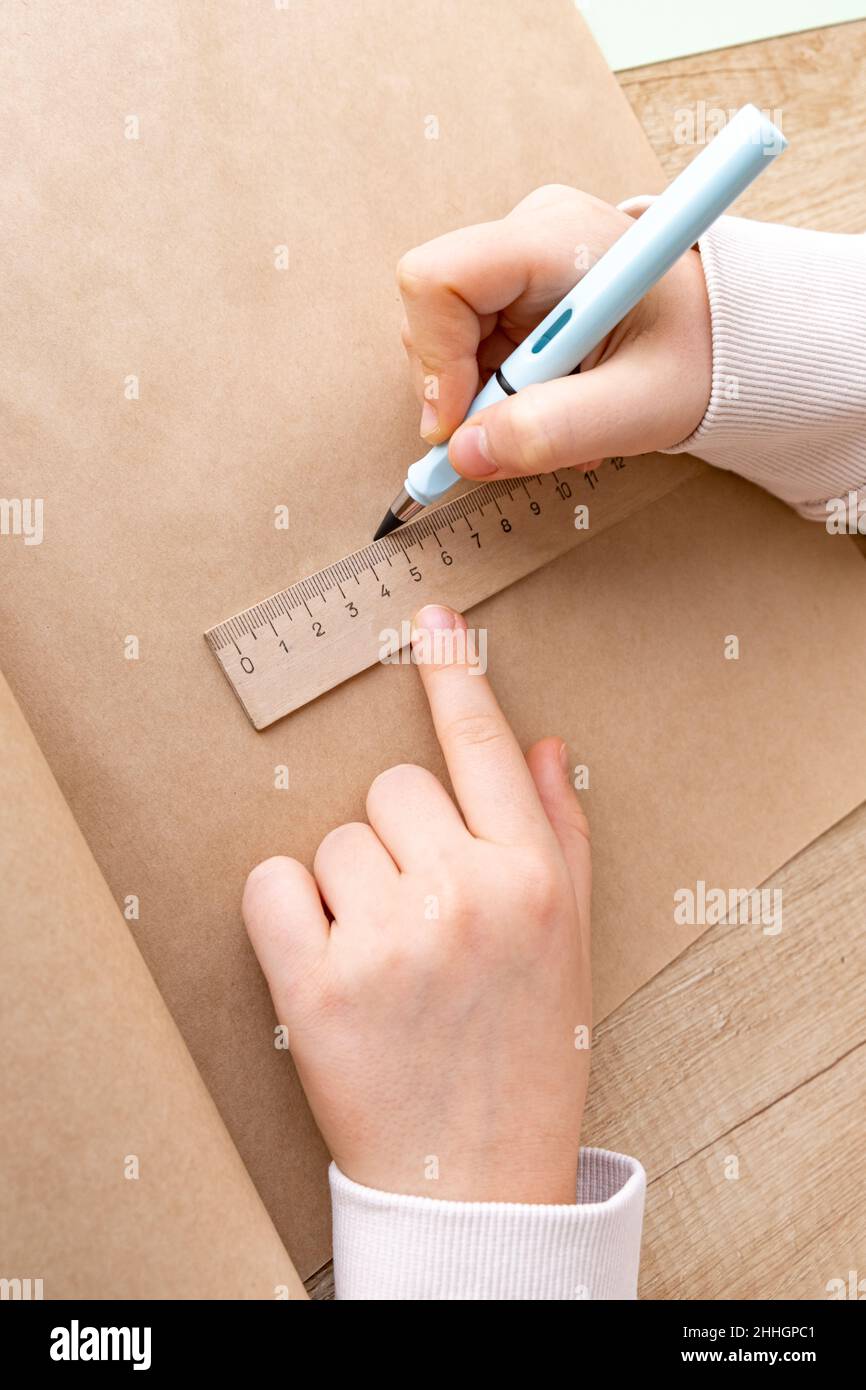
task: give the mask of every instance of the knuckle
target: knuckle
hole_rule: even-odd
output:
[[[440,864],[437,879],[436,893],[439,903],[440,920],[461,931],[473,923],[476,915],[471,893],[466,886],[473,880],[466,872],[462,873],[451,862]]]
[[[371,797],[378,798],[384,794],[397,791],[401,787],[423,775],[425,770],[415,764],[407,763],[401,763],[384,770],[376,776],[370,786],[368,794],[368,802]]]
[[[541,198],[546,202],[565,199],[578,201],[580,196],[578,192],[573,186],[555,182],[542,185],[529,196]]]
[[[590,823],[588,818],[581,806],[575,804],[574,808],[569,813],[569,820],[570,828],[583,837],[588,843],[592,844],[592,839]]]
[[[259,863],[249,872],[246,882],[247,889],[254,890],[276,874],[282,874],[293,866],[295,861],[285,856],[269,856]]]
[[[257,917],[273,899],[276,893],[284,889],[292,874],[298,867],[297,862],[285,856],[272,856],[259,863],[248,874],[243,891],[242,904],[242,911],[246,920]]]
[[[532,212],[537,213],[547,209],[557,207],[564,203],[579,204],[585,196],[580,191],[569,185],[558,183],[549,183],[534,189],[519,202],[513,212],[518,213]]]
[[[549,925],[559,917],[563,908],[564,897],[562,876],[555,862],[543,852],[531,851],[524,854],[521,866],[520,898],[523,909],[534,925]]]
[[[314,862],[314,870],[332,856],[343,851],[350,839],[354,838],[358,831],[364,828],[361,823],[351,822],[333,828],[323,837],[317,849]]]
[[[373,816],[377,808],[385,807],[393,802],[405,799],[409,790],[421,780],[425,780],[432,775],[417,765],[409,763],[395,765],[378,774],[371,784],[366,797],[366,804],[368,815]]]
[[[318,982],[315,1007],[317,1013],[327,1018],[345,1012],[354,1001],[357,995],[357,983],[346,971],[338,969],[329,969]]]
[[[422,293],[426,292],[430,285],[429,266],[423,248],[415,248],[401,256],[396,269],[396,277],[398,289],[404,298],[416,298]]]
[[[468,713],[451,717],[448,723],[446,739],[450,745],[459,749],[489,747],[505,741],[506,737],[504,730],[495,718],[485,713]]]
[[[377,942],[375,948],[353,956],[350,965],[337,974],[331,986],[333,1006],[348,1007],[358,999],[373,1001],[393,998],[394,990],[408,990],[411,986],[414,967],[413,954],[406,942],[396,935],[385,937]]]

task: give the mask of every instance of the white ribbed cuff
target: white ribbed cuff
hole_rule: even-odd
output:
[[[329,1172],[333,1210],[334,1265],[336,1297],[341,1300],[601,1300],[634,1299],[636,1295],[646,1176],[638,1160],[601,1149],[585,1148],[581,1149],[576,1205],[463,1202],[387,1193],[354,1183],[332,1163]]]
[[[699,241],[711,309],[713,350],[712,391],[707,413],[695,433],[665,453],[691,452],[715,466],[736,471],[796,507],[810,519],[825,520],[827,499],[866,493],[866,237],[828,233],[723,216]]]

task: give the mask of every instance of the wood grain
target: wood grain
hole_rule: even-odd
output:
[[[789,142],[789,150],[736,203],[737,214],[839,232],[857,232],[866,229],[866,184],[860,175],[866,159],[866,21],[859,21],[619,73],[619,81],[669,178],[677,174],[697,150],[691,145],[676,142],[678,113],[735,109],[748,101],[773,113]]]
[[[582,1140],[639,1155],[648,1173],[648,1194],[640,1289],[641,1298],[824,1298],[828,1281],[856,1269],[866,1276],[866,1166],[863,1162],[862,1117],[866,1109],[866,809],[864,805],[822,836],[768,882],[783,893],[783,931],[776,937],[755,937],[748,927],[714,926],[595,1030],[592,1084]],[[305,1285],[314,1299],[334,1298],[330,1264]],[[740,1176],[727,1176],[735,1158]]]
[[[648,1171],[648,1195],[639,1296],[650,1299],[823,1299],[829,1279],[866,1274],[866,1169],[862,1139],[866,1092],[866,804],[798,855],[768,884],[783,891],[784,928],[777,938],[753,937],[748,927],[713,927],[596,1029],[592,1081],[582,1140],[638,1155]],[[619,79],[669,178],[675,176],[695,151],[676,142],[677,111],[737,107],[748,100],[777,112],[792,148],[737,204],[739,214],[841,232],[866,230],[866,27],[865,20],[620,73]],[[334,1297],[329,1266],[306,1283],[312,1298]]]
[[[647,1170],[649,1186],[640,1293],[643,1298],[818,1298],[829,1279],[858,1265],[866,1273],[866,1168],[862,1161],[862,1118],[866,1084],[866,873],[866,810],[864,805],[805,850],[768,883],[782,891],[783,929],[777,937],[756,935],[746,926],[712,927],[596,1030],[591,1091],[582,1139],[639,1155]],[[731,1156],[739,1159],[739,1178],[726,1178],[724,1166]]]
[[[784,929],[776,939],[745,940],[742,928],[714,927],[606,1021],[598,1031],[584,1140],[636,1153],[647,1167],[649,1184],[640,1289],[641,1298],[826,1298],[826,1281],[855,1269],[866,1274],[866,1175],[862,1139],[866,1070],[866,805],[807,848],[770,882],[784,891]],[[669,177],[676,174],[694,151],[675,142],[676,113],[684,109],[734,108],[749,100],[777,112],[791,148],[737,204],[739,214],[847,233],[866,230],[866,187],[860,175],[866,151],[866,22],[857,22],[620,73],[622,86]],[[739,1157],[740,1178],[725,1178],[725,1159]]]

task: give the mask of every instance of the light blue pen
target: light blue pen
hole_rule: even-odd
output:
[[[787,146],[781,133],[754,105],[746,105],[614,244],[501,365],[469,406],[468,417],[525,387],[569,375],[748,186]],[[448,442],[436,446],[410,467],[404,483],[374,537],[381,538],[442,497],[461,478],[448,461]]]

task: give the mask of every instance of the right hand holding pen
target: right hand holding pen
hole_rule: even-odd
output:
[[[691,249],[582,364],[581,373],[527,388],[460,424],[480,385],[630,225],[629,215],[589,195],[559,184],[537,189],[503,219],[450,232],[405,254],[398,267],[398,281],[405,308],[404,339],[422,412],[421,434],[431,446],[452,437],[448,456],[454,468],[467,479],[481,480],[540,473],[571,466],[590,468],[609,455],[631,456],[677,445],[698,427],[709,402],[712,368],[710,313],[700,254]]]

